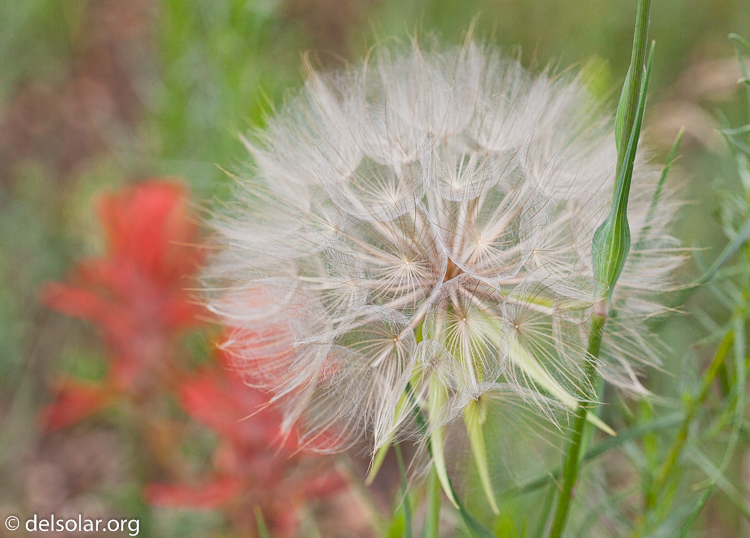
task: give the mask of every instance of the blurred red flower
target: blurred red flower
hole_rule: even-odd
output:
[[[182,382],[179,391],[181,405],[193,419],[214,431],[220,437],[220,445],[214,457],[212,478],[197,486],[183,485],[152,484],[146,488],[146,498],[150,503],[165,506],[205,509],[220,508],[225,510],[234,521],[235,527],[246,527],[251,533],[256,526],[252,513],[253,508],[259,508],[272,536],[287,536],[296,530],[298,509],[307,501],[321,499],[339,492],[346,485],[340,474],[320,465],[323,460],[297,450],[294,435],[282,435],[282,416],[278,410],[269,406],[269,396],[259,390],[248,387],[238,374],[224,366],[204,370],[191,379]]]
[[[98,213],[106,234],[107,251],[103,257],[87,260],[79,264],[70,283],[49,283],[42,289],[41,300],[48,307],[65,314],[87,320],[98,326],[111,353],[107,384],[98,388],[108,393],[122,391],[141,393],[161,380],[166,380],[173,365],[174,340],[180,330],[200,323],[201,307],[192,300],[187,289],[203,260],[204,252],[197,244],[198,228],[187,212],[187,189],[173,182],[150,180],[102,197],[97,205]],[[42,423],[51,430],[62,427],[86,417],[84,400],[91,400],[89,411],[94,412],[107,402],[92,386],[84,388],[66,382],[58,388],[56,402],[41,412]]]
[[[176,183],[151,180],[101,198],[97,208],[106,233],[107,249],[104,256],[80,263],[69,283],[49,283],[41,290],[42,303],[59,312],[89,321],[98,327],[111,354],[106,379],[99,384],[67,379],[54,387],[55,401],[41,410],[39,417],[42,426],[49,431],[72,425],[123,397],[139,408],[138,425],[145,430],[144,438],[169,482],[148,484],[143,494],[154,505],[222,510],[240,536],[254,536],[258,527],[253,510],[258,508],[274,536],[283,537],[295,533],[299,511],[305,502],[334,494],[344,486],[343,478],[322,459],[298,452],[296,434],[283,435],[281,413],[270,406],[269,395],[246,385],[238,371],[228,368],[228,355],[221,354],[218,362],[191,374],[187,365],[178,364],[177,339],[183,329],[206,322],[202,307],[195,303],[187,290],[203,260],[204,251],[196,245],[199,231],[187,212],[187,191]],[[179,435],[173,435],[172,420],[153,412],[161,407],[151,404],[170,394],[176,394],[188,417],[214,431],[219,438],[209,474],[194,484],[187,478],[189,465],[173,465],[180,458]],[[231,331],[238,344],[257,350],[257,361],[243,365],[258,377],[268,376],[271,368],[284,369],[294,357],[283,325],[269,323],[267,329],[251,332]],[[249,295],[248,301],[261,309],[265,305]]]

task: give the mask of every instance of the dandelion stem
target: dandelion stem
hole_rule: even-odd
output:
[[[579,456],[582,444],[583,433],[586,422],[587,407],[580,404],[575,411],[572,428],[572,432],[565,455],[562,474],[562,482],[552,527],[548,538],[560,538],[564,530],[575,485],[577,481],[581,460]],[[593,379],[595,372],[595,364],[594,359],[598,356],[602,338],[603,330],[606,319],[606,315],[595,315],[592,320],[592,326],[589,338],[588,348],[589,360],[586,367],[585,374],[587,381]]]
[[[613,290],[623,268],[630,248],[630,233],[627,217],[629,193],[643,115],[653,56],[653,45],[648,53],[648,32],[650,20],[651,0],[639,0],[638,4],[631,61],[619,103],[615,124],[615,131],[618,157],[614,197],[610,214],[595,233],[592,246],[595,278],[608,285],[606,300],[602,300],[592,316],[592,324],[589,335],[584,382],[593,387],[596,374],[596,365]],[[587,407],[580,402],[574,413],[571,436],[565,453],[560,489],[549,538],[560,538],[564,531],[581,464],[580,456],[587,413]]]

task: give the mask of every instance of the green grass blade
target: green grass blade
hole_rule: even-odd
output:
[[[685,538],[692,527],[699,514],[711,495],[714,486],[711,486],[706,488],[693,509],[681,530],[678,538]]]
[[[669,152],[667,159],[663,168],[655,191],[650,204],[644,227],[641,229],[635,250],[640,252],[651,228],[651,224],[656,213],[666,180],[671,167],[675,160],[677,150],[685,133],[685,129],[683,126],[678,133]]]
[[[733,503],[740,511],[746,520],[750,522],[750,508],[745,498],[745,494],[734,484],[722,474],[720,469],[714,465],[710,459],[698,449],[695,448],[688,453],[688,457],[707,475],[713,479],[708,488],[715,486],[719,488],[729,501]]]
[[[724,264],[741,248],[750,235],[750,218],[747,219],[734,237],[717,258],[707,271],[692,283],[689,287],[698,287],[710,281]]]
[[[617,437],[611,438],[593,446],[583,457],[582,462],[588,462],[626,443],[639,438],[651,432],[658,431],[679,425],[683,419],[683,413],[676,413],[653,421],[618,432]],[[553,477],[558,475],[560,471],[558,467],[543,475],[520,486],[513,486],[502,491],[499,496],[504,497],[529,493],[537,490],[549,483]]]
[[[730,40],[734,41],[745,48],[750,52],[750,43],[746,39],[739,35],[734,33],[731,33],[727,36]]]

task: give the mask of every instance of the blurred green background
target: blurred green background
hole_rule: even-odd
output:
[[[586,0],[2,0],[0,12],[0,503],[24,503],[30,486],[11,470],[18,455],[39,449],[39,435],[33,427],[33,413],[46,400],[46,388],[58,371],[91,370],[91,360],[103,352],[91,328],[47,311],[38,303],[37,288],[45,279],[62,279],[78,258],[101,251],[100,231],[90,204],[95,192],[147,177],[178,177],[190,184],[196,203],[206,208],[227,196],[231,181],[223,170],[242,171],[246,155],[237,135],[257,126],[303,82],[302,56],[308,50],[318,65],[329,66],[360,59],[372,44],[386,36],[408,37],[435,35],[449,42],[460,42],[473,24],[473,37],[511,50],[520,45],[525,65],[576,65],[584,70],[594,92],[615,106],[630,57],[636,1]],[[727,33],[750,36],[750,3],[746,0],[654,0],[651,36],[658,42],[646,122],[647,136],[657,160],[662,160],[680,126],[686,127],[678,171],[670,178],[689,203],[682,213],[677,233],[685,245],[705,248],[703,255],[711,261],[725,241],[716,217],[718,202],[713,186],[737,189],[734,167],[716,130],[715,112],[720,109],[736,126],[748,112],[735,87],[740,74]],[[651,371],[647,386],[665,398],[674,397],[696,380],[703,351],[693,345],[711,329],[677,316],[659,330],[669,349],[662,373]],[[710,300],[697,298],[685,307],[701,319],[722,321],[725,312]],[[747,527],[708,512],[717,531],[749,533]],[[680,278],[687,282],[698,270],[688,262]]]

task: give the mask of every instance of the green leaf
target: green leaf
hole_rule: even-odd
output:
[[[386,536],[388,538],[403,538],[405,530],[405,523],[403,511],[400,510],[395,513],[390,522]]]
[[[508,513],[504,513],[497,520],[494,527],[495,533],[498,538],[520,538],[513,520]]]
[[[737,486],[724,476],[720,469],[713,464],[709,458],[696,447],[689,452],[688,457],[711,479],[706,489],[717,486],[731,503],[732,502],[740,511],[746,520],[750,522],[750,508],[745,498],[744,492]]]
[[[740,249],[750,235],[750,218],[748,218],[737,233],[727,245],[708,270],[691,284],[690,288],[700,286],[710,281],[724,264],[727,261]]]
[[[666,429],[679,425],[683,419],[683,413],[677,413],[618,432],[618,436],[599,443],[592,447],[582,458],[582,462],[587,462],[604,454],[626,443],[652,432]],[[552,481],[552,477],[559,475],[560,468],[553,468],[547,473],[520,486],[513,486],[501,491],[500,497],[515,495],[536,491]]]
[[[665,182],[672,164],[675,159],[677,150],[685,133],[685,129],[683,126],[679,131],[673,143],[662,171],[653,196],[651,202],[644,226],[641,230],[636,246],[636,251],[640,251],[650,231],[652,222],[657,210]]]
[[[729,39],[734,41],[739,44],[745,48],[750,52],[750,42],[749,42],[745,39],[739,35],[734,33],[730,33],[728,36]]]
[[[713,486],[706,488],[688,517],[681,530],[678,538],[685,538],[692,527],[692,526],[700,513],[703,507],[708,500],[713,490]]]
[[[442,438],[442,434],[437,438],[437,432],[443,430],[437,427],[432,434],[427,449],[433,460],[433,466],[449,499],[454,503],[463,521],[473,538],[497,538],[470,514],[459,500],[454,488],[446,472]],[[437,390],[442,387],[438,382],[430,381],[430,412],[440,408],[439,398],[444,397],[444,393]],[[419,407],[414,405],[413,409],[415,420],[421,432],[427,432],[426,421]],[[442,470],[444,477],[440,477],[440,468],[436,463],[436,458],[440,458],[443,463]],[[411,386],[407,383],[407,392],[412,398],[414,395]]]
[[[557,381],[537,360],[519,340],[516,336],[510,336],[508,344],[508,357],[513,364],[522,371],[536,384],[569,409],[574,411],[578,406],[578,400],[562,386]]]

